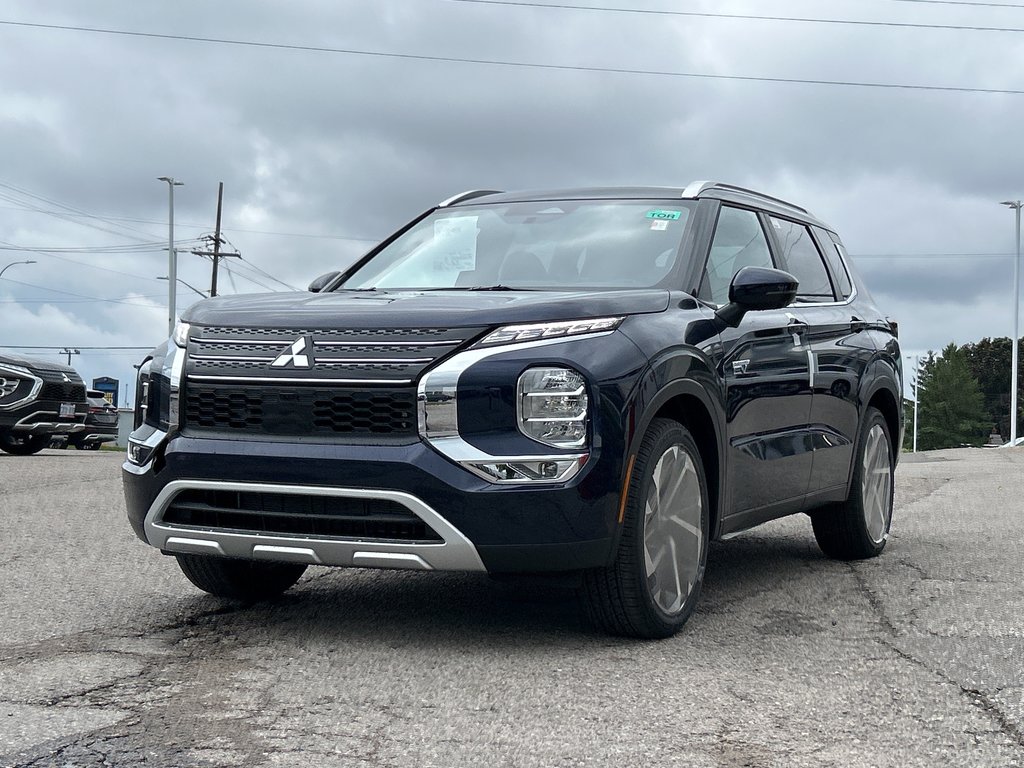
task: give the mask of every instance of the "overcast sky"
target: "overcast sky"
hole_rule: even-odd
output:
[[[0,344],[82,347],[72,363],[87,380],[106,374],[130,382],[143,350],[103,351],[83,347],[152,347],[167,335],[167,286],[167,187],[157,176],[176,177],[176,237],[186,249],[213,230],[217,182],[225,182],[224,234],[243,254],[221,278],[222,293],[284,290],[349,262],[410,217],[457,191],[478,187],[501,189],[627,184],[684,185],[693,179],[718,179],[794,200],[838,228],[879,304],[900,323],[905,352],[912,353],[1012,333],[1013,214],[998,201],[1024,197],[1024,95],[857,87],[519,67],[108,34],[2,24],[0,32],[0,265],[31,258],[39,263],[12,266],[0,280]],[[454,0],[326,0],[295,3],[259,1],[6,0],[0,21],[422,56],[698,74],[1024,91],[1024,6],[998,8],[907,0],[576,0],[576,5],[1016,29],[1021,31],[980,31],[693,17],[500,5]],[[201,290],[209,287],[210,261],[184,252],[178,275]],[[181,285],[178,308],[199,297]]]

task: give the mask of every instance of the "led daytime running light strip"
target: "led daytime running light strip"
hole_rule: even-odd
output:
[[[585,320],[505,326],[494,331],[479,342],[480,346],[514,343],[537,340],[576,336],[593,333],[613,331],[625,318],[621,316]]]

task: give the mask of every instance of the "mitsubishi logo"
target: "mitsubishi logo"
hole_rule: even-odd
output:
[[[280,354],[272,363],[272,367],[286,367],[290,364],[296,368],[303,368],[308,369],[313,367],[310,355],[305,354],[307,347],[312,348],[312,343],[304,335],[292,343],[288,349]]]
[[[71,383],[71,379],[67,376],[67,374],[62,372],[62,376],[64,384],[65,383]]]

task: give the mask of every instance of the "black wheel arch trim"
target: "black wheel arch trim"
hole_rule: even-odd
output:
[[[636,454],[645,433],[667,403],[680,396],[693,397],[702,404],[710,418],[717,455],[717,488],[713,490],[716,506],[714,527],[709,533],[712,540],[717,537],[723,516],[727,487],[725,453],[725,415],[721,395],[715,392],[713,383],[717,377],[706,359],[695,350],[678,348],[670,354],[655,360],[638,379],[636,388],[627,405],[626,419],[633,422],[626,432],[624,467],[629,465],[630,458]],[[701,370],[706,383],[701,383],[696,377],[681,378],[669,376],[668,371],[683,361],[688,371]],[[706,466],[705,471],[710,486],[712,478]],[[653,390],[654,394],[642,400],[644,393]],[[616,534],[616,543],[621,529]]]

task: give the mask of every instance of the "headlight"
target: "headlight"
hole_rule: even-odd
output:
[[[604,333],[614,330],[623,321],[624,317],[607,317],[586,320],[505,326],[494,331],[480,341],[479,345],[486,346],[563,337],[571,337],[594,333]]]
[[[519,377],[517,389],[519,428],[527,437],[547,445],[560,448],[580,448],[586,444],[588,399],[583,375],[572,369],[559,367],[530,368]]]
[[[179,321],[175,326],[171,337],[175,345],[182,348],[186,347],[190,328],[190,324]]]

